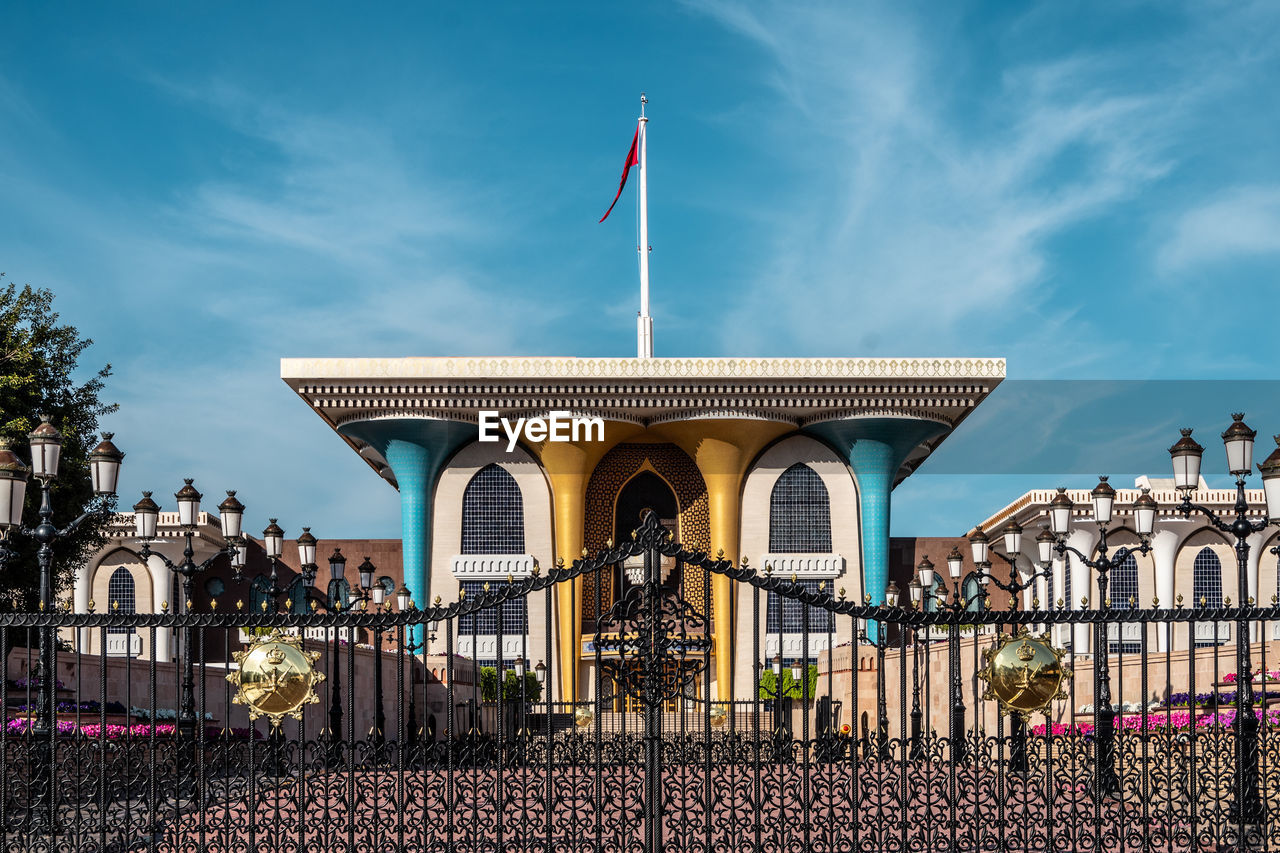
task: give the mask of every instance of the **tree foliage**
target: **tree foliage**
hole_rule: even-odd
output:
[[[807,668],[808,686],[806,695],[803,683],[793,678],[790,667],[783,667],[780,677],[775,675],[771,668],[766,668],[760,676],[759,683],[759,698],[764,699],[787,698],[800,699],[807,695],[810,699],[814,698],[819,674],[817,665],[810,664]],[[780,680],[781,685],[780,692],[776,686]]]
[[[497,671],[495,667],[481,667],[481,695],[483,702],[495,701],[497,697]],[[506,700],[520,700],[519,675],[512,669],[506,669],[502,693],[502,698]],[[542,686],[538,681],[535,673],[526,672],[524,678],[524,700],[531,703],[541,701]]]
[[[0,435],[29,464],[27,434],[39,424],[40,414],[47,414],[64,439],[58,476],[53,486],[54,523],[61,529],[90,507],[102,506],[102,501],[93,497],[89,474],[88,455],[98,441],[99,418],[116,410],[117,406],[99,399],[112,368],[108,364],[80,382],[79,358],[93,341],[82,337],[75,327],[59,323],[59,316],[53,309],[52,291],[10,284],[0,287]],[[10,537],[9,548],[14,555],[0,573],[0,600],[20,609],[33,609],[38,601],[40,579],[35,546],[28,537]],[[105,541],[105,528],[110,516],[104,512],[86,520],[73,534],[54,544],[55,594],[60,600],[70,588],[75,573]],[[23,523],[32,529],[39,520],[39,483],[33,479],[29,484]]]

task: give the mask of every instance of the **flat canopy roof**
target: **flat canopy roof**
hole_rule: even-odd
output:
[[[715,418],[761,419],[791,424],[798,429],[820,422],[868,417],[928,420],[953,428],[1006,376],[1004,358],[648,358],[504,357],[410,357],[402,358],[282,358],[281,377],[333,429],[355,421],[389,418],[439,418],[475,423],[481,410],[497,410],[505,416],[539,416],[555,410],[648,426],[675,421]],[[941,436],[908,460],[908,473],[942,440]],[[342,436],[358,452],[364,448]],[[381,460],[368,460],[378,470]]]

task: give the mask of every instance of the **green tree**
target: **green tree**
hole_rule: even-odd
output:
[[[759,690],[759,699],[773,699],[783,697],[802,699],[805,695],[801,682],[793,678],[790,667],[783,667],[780,678],[774,674],[771,668],[766,668],[760,677]],[[815,698],[815,693],[819,671],[816,665],[810,664],[807,669],[808,687],[807,695],[811,701]],[[776,685],[779,680],[781,685],[781,693],[775,692]]]
[[[99,399],[111,369],[109,363],[83,381],[78,381],[79,358],[92,341],[82,337],[75,327],[59,323],[59,316],[53,309],[52,291],[8,284],[0,288],[0,439],[4,439],[29,464],[27,434],[39,424],[40,414],[47,414],[64,439],[58,478],[53,489],[54,523],[61,528],[100,500],[93,497],[89,474],[88,455],[98,441],[99,418],[116,410],[117,406]],[[27,537],[10,537],[9,548],[13,555],[0,573],[0,602],[21,610],[35,609],[39,594],[39,571],[35,545]],[[76,571],[84,565],[94,551],[104,543],[109,512],[87,519],[73,534],[54,544],[55,594],[60,600],[70,587]],[[39,485],[33,479],[29,484],[23,525],[33,527],[38,523]]]
[[[484,702],[494,701],[497,697],[497,672],[495,667],[482,667],[480,672],[481,676],[481,697]],[[516,700],[520,699],[519,676],[513,669],[506,669],[502,695],[504,700]],[[537,680],[536,674],[526,672],[524,678],[524,698],[526,702],[534,703],[541,700],[542,686]]]

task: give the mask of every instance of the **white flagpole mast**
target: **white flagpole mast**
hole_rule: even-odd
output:
[[[647,99],[642,92],[641,97],[641,115],[638,120],[639,216],[639,238],[641,305],[638,320],[638,358],[653,358],[653,331],[652,318],[649,313],[649,250],[647,216],[647,152],[646,133],[647,119],[643,113]]]

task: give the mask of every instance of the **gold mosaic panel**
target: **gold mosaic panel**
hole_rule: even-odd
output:
[[[615,501],[625,484],[642,470],[650,467],[673,488],[679,512],[679,528],[675,533],[686,546],[705,550],[710,547],[710,522],[707,490],[700,473],[692,459],[674,444],[637,444],[623,443],[609,451],[593,471],[586,493],[585,545],[592,553],[603,548],[614,532]],[[686,597],[697,610],[710,617],[710,602],[704,600],[704,569],[686,566],[684,578]],[[583,618],[594,618],[596,578],[589,576],[583,579]],[[601,577],[601,607],[606,610],[612,603],[612,577]]]

